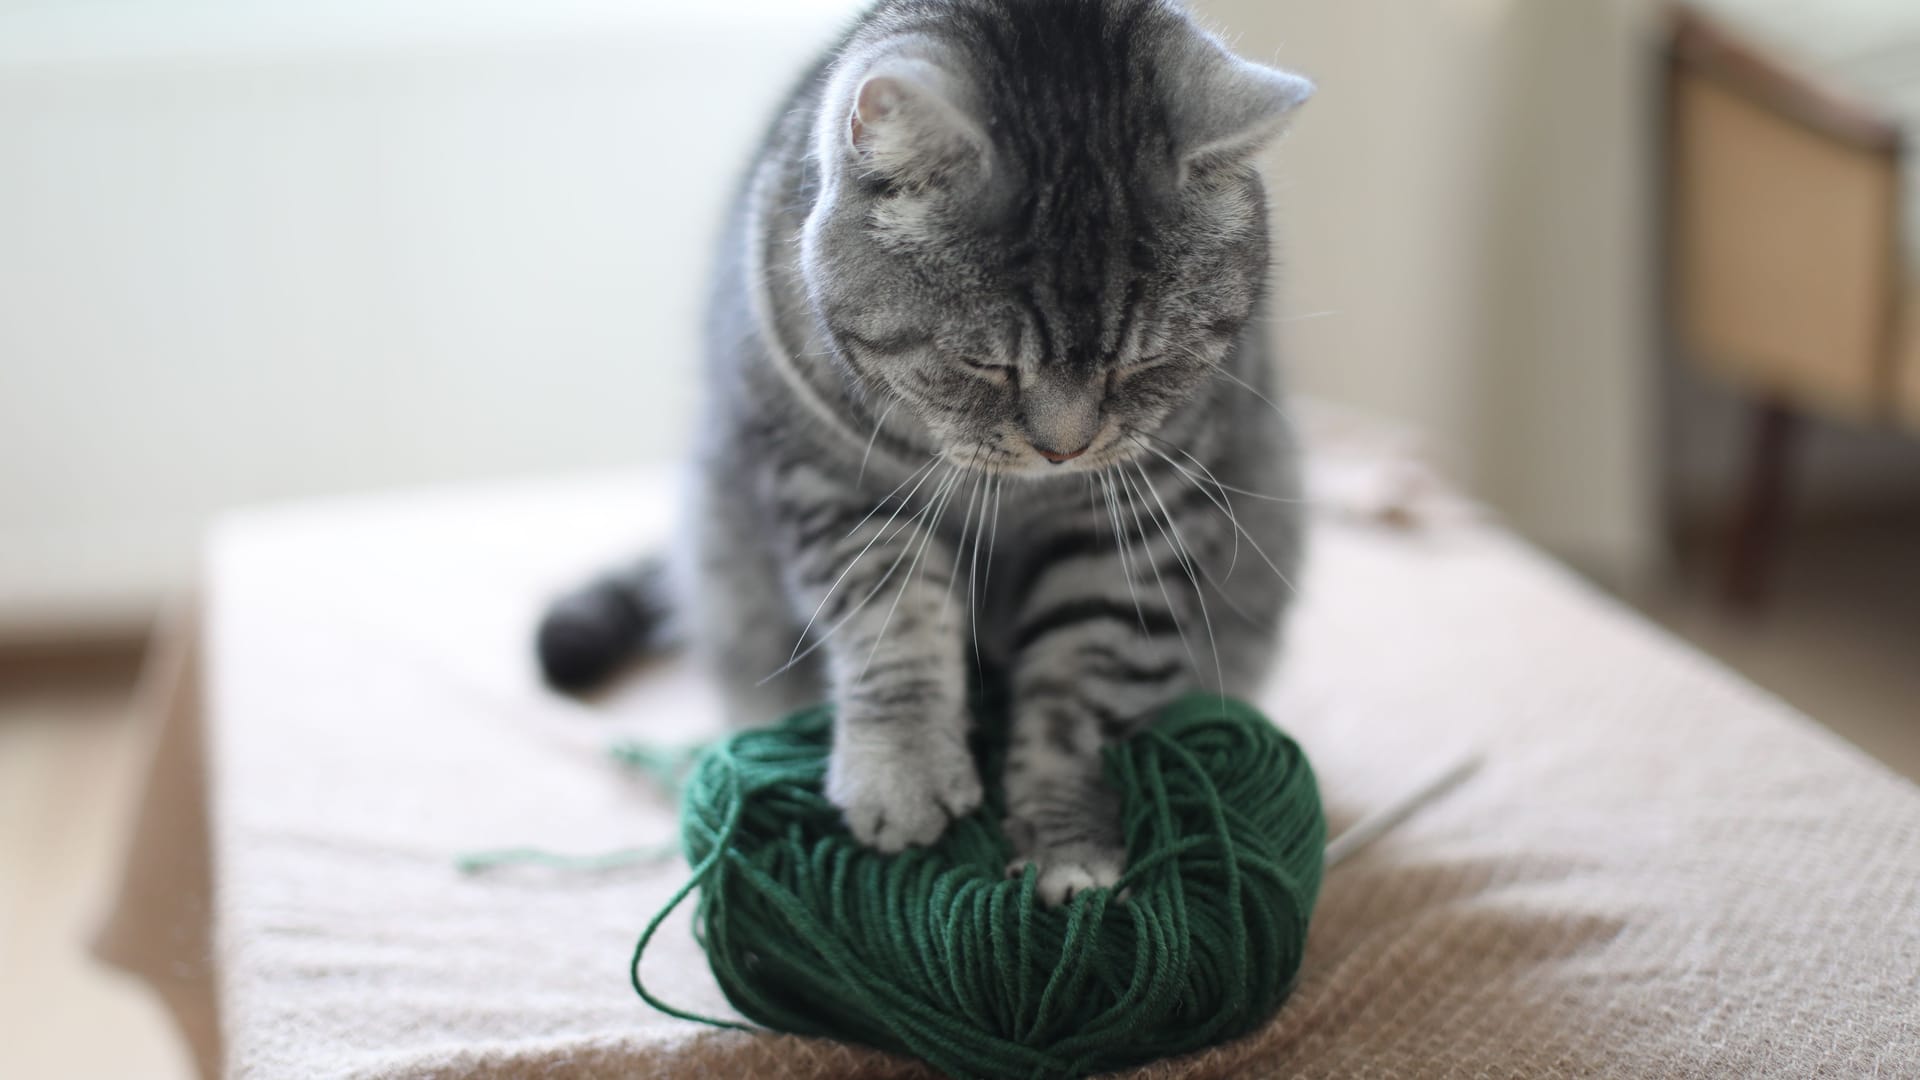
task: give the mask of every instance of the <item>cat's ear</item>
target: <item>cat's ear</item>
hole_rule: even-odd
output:
[[[1172,114],[1176,153],[1183,178],[1197,165],[1245,159],[1283,133],[1293,115],[1314,93],[1314,84],[1307,78],[1238,58],[1208,34],[1196,34],[1187,43],[1179,63],[1180,72]]]
[[[987,134],[965,106],[958,82],[939,67],[921,59],[897,57],[880,61],[867,71],[854,90],[843,132],[846,147],[862,171],[899,181],[925,183],[985,176],[989,160]]]

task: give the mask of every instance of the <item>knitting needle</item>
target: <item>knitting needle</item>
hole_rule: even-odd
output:
[[[1365,817],[1329,842],[1324,854],[1324,867],[1330,869],[1363,849],[1381,836],[1399,825],[1419,811],[1444,796],[1471,776],[1482,765],[1482,754],[1472,751],[1435,778],[1396,802]]]

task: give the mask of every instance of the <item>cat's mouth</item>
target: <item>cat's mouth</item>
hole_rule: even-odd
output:
[[[1065,464],[1055,465],[1049,462],[1044,470],[1031,470],[1035,475],[1055,475],[1071,472],[1099,473],[1115,467],[1124,465],[1139,457],[1138,448],[1125,438],[1115,438],[1106,444],[1093,447],[1082,455]]]
[[[1088,444],[1079,451],[1063,454],[1036,446],[1029,441],[1017,437],[997,443],[950,451],[946,458],[961,467],[991,474],[1039,480],[1073,474],[1096,473],[1131,462],[1144,454],[1141,437],[1113,425],[1102,428]]]

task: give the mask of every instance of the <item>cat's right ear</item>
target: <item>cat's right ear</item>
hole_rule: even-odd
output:
[[[1278,137],[1314,92],[1314,84],[1304,77],[1244,60],[1231,53],[1218,39],[1197,30],[1183,39],[1174,56],[1174,97],[1169,111],[1175,126],[1174,140],[1181,182],[1198,168],[1213,163],[1244,160]]]
[[[869,68],[854,91],[843,129],[844,146],[861,172],[908,184],[933,184],[951,180],[984,178],[989,166],[989,144],[984,130],[964,106],[957,81],[934,64],[914,58],[889,58]]]

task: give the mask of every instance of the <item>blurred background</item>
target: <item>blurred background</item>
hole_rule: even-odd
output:
[[[715,222],[748,150],[796,70],[852,10],[843,1],[345,0],[334,4],[0,0],[0,946],[0,1075],[30,1075],[35,1049],[92,1047],[58,1075],[180,1075],[185,1060],[152,1004],[88,963],[80,948],[114,863],[144,749],[123,716],[155,612],[193,589],[204,527],[225,508],[272,500],[626,466],[677,457],[688,436],[701,290]],[[1715,0],[1695,21],[1651,0],[1199,0],[1194,6],[1244,54],[1312,75],[1321,91],[1268,163],[1280,236],[1283,364],[1292,389],[1403,424],[1443,473],[1540,546],[1907,774],[1920,775],[1920,311],[1905,131],[1920,130],[1920,12],[1902,0]]]

